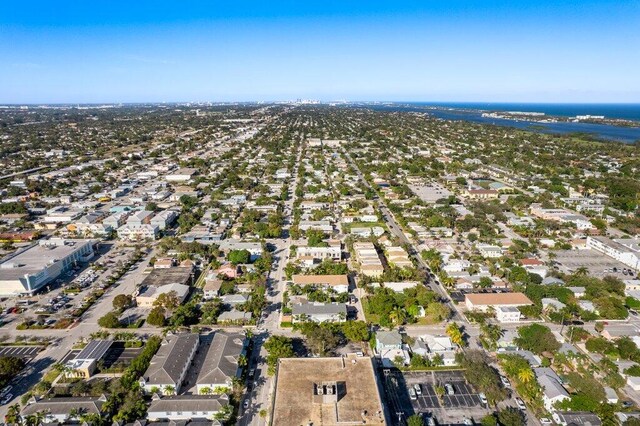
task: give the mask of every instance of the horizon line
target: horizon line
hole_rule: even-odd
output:
[[[623,101],[585,102],[541,101],[487,101],[483,100],[467,101],[412,100],[331,100],[309,99],[289,99],[285,100],[238,100],[216,101],[212,100],[202,101],[116,101],[69,102],[26,102],[22,103],[10,102],[4,103],[0,101],[0,107],[17,106],[83,106],[112,105],[164,105],[187,104],[282,104],[290,103],[315,104],[333,104],[337,103],[346,104],[353,104],[360,103],[364,104],[383,103],[408,103],[412,104],[419,103],[444,104],[500,104],[547,105],[551,104],[556,105],[640,105],[640,101],[627,102]]]

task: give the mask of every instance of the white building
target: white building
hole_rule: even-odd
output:
[[[613,258],[618,261],[635,270],[640,269],[640,240],[636,239],[619,239],[613,240],[606,237],[593,237],[589,236],[586,243],[587,247],[603,253],[608,256]]]
[[[191,180],[195,174],[196,174],[197,170],[193,168],[182,168],[177,170],[166,175],[165,178],[168,182],[187,182]]]
[[[46,240],[42,240],[38,243],[19,250],[4,258],[0,264],[0,296],[30,295],[79,263],[88,262],[94,255],[94,248],[97,243],[97,240],[68,240],[57,238],[53,238]]]
[[[510,323],[519,322],[522,316],[520,311],[517,307],[511,306],[496,306],[495,309],[496,318],[499,322],[504,323]]]
[[[504,256],[501,248],[497,246],[488,244],[477,244],[476,247],[482,256],[486,258],[498,258]]]
[[[156,214],[150,221],[150,224],[156,226],[161,230],[165,229],[175,221],[178,215],[176,211],[170,210],[166,210]]]
[[[151,240],[156,239],[159,235],[159,230],[158,226],[153,225],[149,224],[135,225],[131,224],[126,224],[117,229],[118,238],[125,240],[129,240],[133,241],[150,239]]]

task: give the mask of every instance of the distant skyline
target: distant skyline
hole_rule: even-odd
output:
[[[0,13],[0,103],[80,103],[230,101],[270,101],[302,99],[366,101],[624,103],[640,101],[640,1],[469,0],[384,2],[380,1],[254,1],[234,2],[145,0],[129,2],[117,0],[102,2],[36,0],[27,3],[7,2]]]

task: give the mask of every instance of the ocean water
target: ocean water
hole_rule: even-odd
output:
[[[543,103],[428,103],[409,103],[411,104],[425,106],[433,106],[445,108],[468,109],[490,111],[511,111],[534,112],[541,112],[547,115],[569,117],[573,117],[577,115],[602,115],[606,118],[633,120],[640,121],[640,103],[634,104],[613,104],[609,103],[605,104]]]
[[[555,134],[586,133],[597,139],[627,143],[634,143],[640,140],[640,127],[626,127],[602,124],[563,122],[553,123],[542,123],[534,121],[504,119],[488,117],[482,117],[482,113],[490,111],[509,111],[542,112],[550,116],[559,116],[572,117],[578,115],[603,115],[607,118],[614,118],[640,121],[640,104],[530,104],[508,103],[387,103],[366,105],[366,107],[378,110],[417,112],[426,112],[438,118],[450,120],[461,120],[477,123],[497,125],[544,133]]]

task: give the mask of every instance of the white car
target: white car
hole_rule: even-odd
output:
[[[485,394],[483,393],[479,393],[478,395],[480,400],[483,405],[487,405],[488,403],[488,401]]]
[[[4,397],[6,395],[12,390],[12,386],[10,384],[1,390],[0,393],[0,398]]]
[[[13,399],[13,394],[9,394],[5,396],[0,402],[1,405],[5,405],[6,404]]]
[[[516,397],[515,400],[517,407],[521,410],[526,411],[526,406],[522,399],[521,399],[518,397]]]
[[[455,391],[452,385],[448,383],[446,383],[444,387],[445,387],[446,393],[449,395],[454,395],[455,393]]]
[[[411,401],[412,400],[416,400],[417,398],[415,390],[413,388],[409,388],[409,393]]]
[[[422,395],[421,387],[420,384],[414,384],[414,388],[417,395]]]
[[[509,388],[511,387],[511,385],[508,379],[504,376],[500,376],[500,379],[504,387]]]

